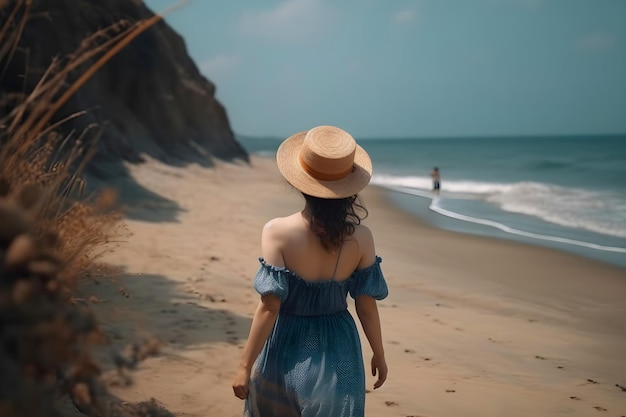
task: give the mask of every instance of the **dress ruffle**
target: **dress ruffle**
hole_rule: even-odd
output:
[[[261,257],[259,258],[260,266],[254,278],[254,287],[261,296],[271,294],[278,296],[283,303],[287,300],[290,290],[290,286],[299,289],[303,287],[315,287],[317,296],[334,298],[333,295],[338,295],[336,286],[340,288],[339,294],[345,295],[349,293],[352,298],[364,295],[372,297],[380,301],[388,296],[388,288],[380,266],[383,259],[376,255],[375,261],[368,267],[355,270],[348,279],[338,281],[332,280],[309,282],[284,266],[276,266],[268,263]],[[298,310],[312,311],[311,308],[325,309],[309,298],[309,308],[300,307],[290,313],[298,315]],[[337,298],[334,302],[345,308],[348,304],[343,300]],[[321,301],[327,304],[334,301],[327,298]],[[297,305],[304,300],[299,299]],[[331,309],[330,314],[337,309]]]

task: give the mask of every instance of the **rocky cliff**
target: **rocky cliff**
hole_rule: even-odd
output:
[[[224,108],[215,98],[215,86],[201,74],[187,53],[184,40],[164,22],[160,22],[139,36],[94,75],[54,117],[58,120],[83,109],[87,113],[61,126],[64,133],[72,131],[81,132],[86,127],[95,123],[102,130],[96,155],[90,169],[101,178],[123,172],[122,161],[139,162],[143,153],[172,164],[193,159],[209,164],[212,157],[228,160],[237,159],[248,160],[247,154],[235,139]],[[134,22],[154,15],[141,0],[33,0],[29,18],[24,28],[19,45],[4,76],[0,78],[0,93],[4,95],[12,92],[31,91],[54,57],[73,53],[86,36],[119,21]],[[4,10],[0,14],[0,28],[13,2],[7,1]]]

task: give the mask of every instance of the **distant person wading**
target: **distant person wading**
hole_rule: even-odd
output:
[[[438,167],[434,167],[431,173],[431,175],[433,183],[433,191],[438,194],[440,191],[441,186],[440,177],[440,173]]]

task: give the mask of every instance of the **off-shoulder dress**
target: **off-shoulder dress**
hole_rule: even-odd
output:
[[[364,295],[380,300],[387,296],[388,288],[380,267],[381,258],[377,256],[375,262],[367,268],[355,270],[348,279],[310,282],[304,279],[288,269],[271,265],[260,258],[260,265],[254,280],[254,287],[260,295],[273,294],[281,299],[281,307],[273,329],[256,361],[252,371],[249,392],[244,408],[244,417],[363,417],[365,400],[365,376],[361,345],[355,322],[347,308],[347,294],[354,298]]]

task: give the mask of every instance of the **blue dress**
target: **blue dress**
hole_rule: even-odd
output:
[[[381,258],[376,256],[376,261],[369,267],[354,271],[348,279],[341,281],[330,280],[318,282],[307,281],[286,268],[269,265],[260,257],[261,265],[255,277],[254,286],[260,295],[274,294],[281,299],[281,307],[274,327],[253,367],[248,395],[244,408],[244,417],[363,417],[365,400],[365,374],[359,335],[354,321],[347,309],[347,297],[348,293],[354,298],[364,294],[379,300],[387,297],[388,289],[380,267]]]

